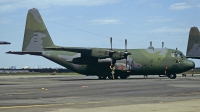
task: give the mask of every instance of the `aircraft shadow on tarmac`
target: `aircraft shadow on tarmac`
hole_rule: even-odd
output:
[[[17,84],[12,84],[14,83],[10,84],[6,83],[8,84],[4,83],[0,83],[0,86],[11,85],[19,85]]]
[[[62,80],[61,78],[57,79],[53,79],[53,80],[62,81],[85,81],[89,80],[87,81],[91,80],[92,82],[92,80],[105,81],[109,81],[112,79],[100,80],[96,77],[92,78],[77,78],[79,79],[76,78],[62,77]],[[146,80],[150,79],[150,80],[154,79],[163,80],[167,80],[170,78],[164,77],[155,76],[151,77],[153,76],[145,78],[141,76],[142,77],[130,77],[126,79],[113,79],[116,80],[120,80],[118,81],[123,80]],[[193,77],[190,75],[189,75],[185,77],[180,76],[178,77],[183,78],[187,80],[195,80],[195,77],[200,77],[199,75],[194,75]],[[192,79],[189,79],[190,78]]]
[[[96,78],[91,78],[77,79],[73,79],[75,78],[69,79],[70,78],[66,79],[54,79],[52,80],[63,81],[82,81],[89,80],[93,81],[91,80],[105,81],[109,81],[112,79],[100,80],[98,78],[94,79]],[[162,77],[158,78],[159,77],[152,78],[154,77],[149,78],[145,78],[141,77],[141,78],[136,77],[138,78],[130,77],[132,78],[122,79],[113,79],[116,80],[120,80],[118,81],[123,80],[143,80],[154,79],[169,79],[165,77],[165,78]]]

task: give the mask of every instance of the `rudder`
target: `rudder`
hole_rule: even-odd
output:
[[[22,49],[22,51],[44,51],[43,47],[51,47],[55,46],[49,34],[47,29],[39,12],[37,9],[34,8],[29,10],[27,16],[25,29],[24,38]]]

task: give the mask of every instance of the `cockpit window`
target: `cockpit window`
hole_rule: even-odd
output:
[[[174,57],[183,57],[185,56],[181,53],[176,52],[172,52],[171,56]]]
[[[172,52],[171,56],[173,57],[177,57],[177,54],[174,52]]]
[[[184,57],[186,56],[182,53],[180,53],[181,58],[182,57]]]

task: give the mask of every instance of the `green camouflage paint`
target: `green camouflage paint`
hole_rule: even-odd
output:
[[[128,49],[127,51],[132,54],[127,55],[127,63],[125,57],[125,51],[122,49],[114,49],[110,50],[109,48],[95,48],[73,47],[63,47],[54,45],[38,10],[36,9],[30,9],[28,13],[27,18],[24,39],[22,51],[11,51],[6,53],[15,54],[22,54],[20,55],[26,54],[37,55],[42,56],[54,62],[74,71],[85,75],[106,76],[111,76],[111,71],[110,66],[112,61],[117,61],[114,63],[115,73],[115,79],[119,76],[123,79],[130,75],[163,75],[180,73],[188,70],[194,68],[194,63],[191,61],[186,59],[182,52],[173,49],[159,48],[155,49],[151,47],[153,49]],[[176,78],[175,76],[171,78]],[[109,54],[112,52],[112,55]]]

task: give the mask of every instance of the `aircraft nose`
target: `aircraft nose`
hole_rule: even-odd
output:
[[[193,69],[195,67],[195,63],[192,61],[191,60],[187,60],[186,62],[185,60],[185,65],[188,70]]]

